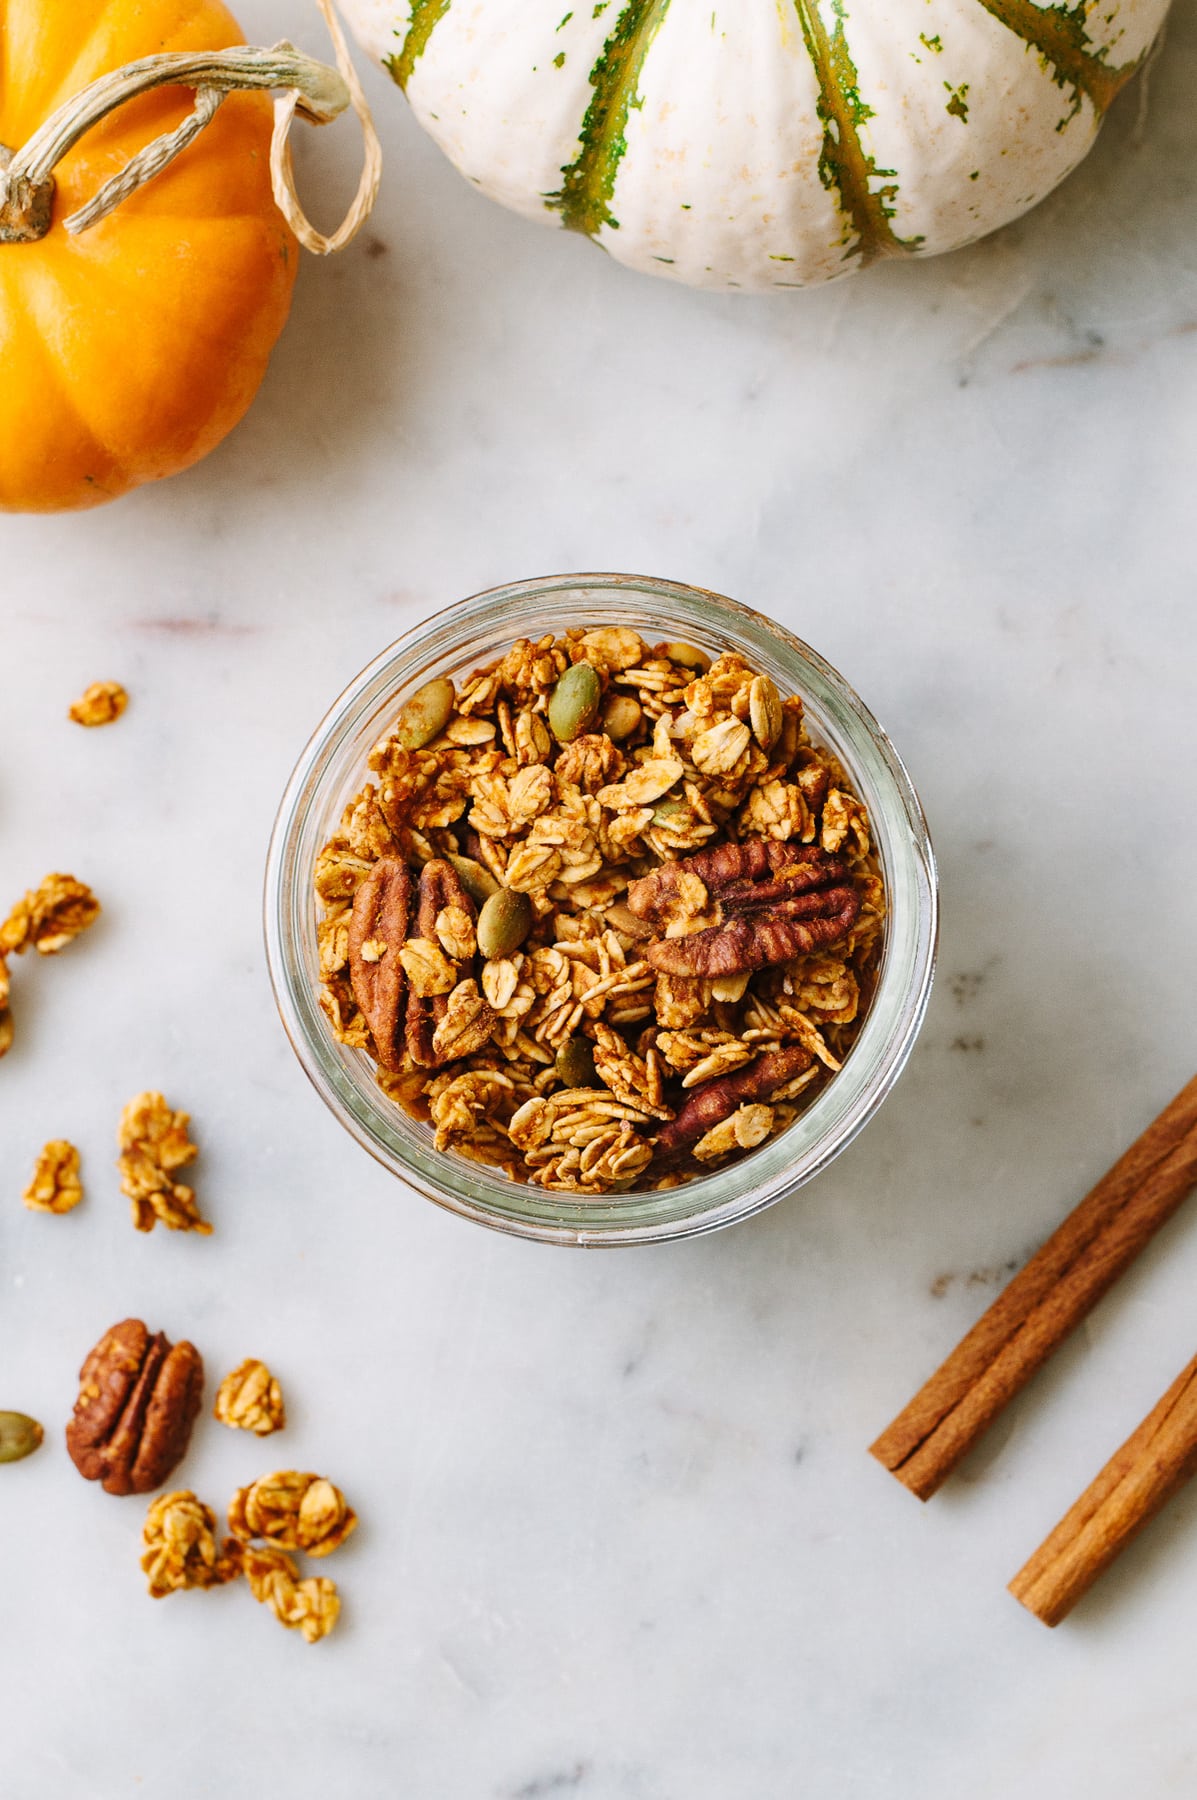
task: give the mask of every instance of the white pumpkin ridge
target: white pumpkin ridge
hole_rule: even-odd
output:
[[[1092,145],[1109,102],[1142,64],[1167,11],[1168,0],[855,0],[588,0],[571,12],[562,0],[345,0],[345,10],[363,44],[388,68],[426,129],[479,189],[525,215],[586,234],[624,264],[701,285],[756,289],[799,287],[851,274],[879,258],[934,255],[973,241],[1028,210],[1064,179]]]

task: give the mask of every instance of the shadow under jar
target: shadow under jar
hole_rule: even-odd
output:
[[[363,671],[328,711],[300,758],[281,803],[269,851],[265,891],[265,937],[270,974],[284,1027],[307,1075],[344,1127],[390,1171],[448,1210],[511,1234],[548,1242],[595,1247],[666,1241],[706,1232],[750,1216],[796,1190],[825,1167],[855,1137],[891,1090],[907,1059],[927,1008],[938,928],[935,865],[924,815],[905,768],[885,733],[842,677],[815,652],[773,621],[725,597],[670,582],[611,573],[540,578],[494,589],[447,608],[394,643]],[[503,656],[516,640],[616,625],[631,627],[650,645],[679,640],[715,656],[731,651],[774,682],[782,697],[800,696],[811,741],[837,758],[868,813],[873,851],[885,887],[885,919],[873,991],[861,1027],[843,1063],[790,1126],[727,1164],[670,1188],[587,1195],[548,1191],[452,1152],[435,1151],[431,1126],[411,1117],[377,1085],[374,1057],[336,1041],[321,1005],[317,927],[322,910],[313,886],[316,861],[349,803],[368,780],[368,753],[393,727],[402,704],[435,676],[463,677]]]

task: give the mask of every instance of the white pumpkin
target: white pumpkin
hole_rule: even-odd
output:
[[[460,170],[485,193],[524,214],[587,233],[622,263],[694,284],[757,290],[803,286],[849,274],[882,256],[937,254],[973,241],[1033,207],[1084,157],[1115,94],[1141,64],[1163,20],[1169,0],[786,0],[583,0],[470,0],[344,0],[344,9],[364,46],[388,68],[424,125]]]

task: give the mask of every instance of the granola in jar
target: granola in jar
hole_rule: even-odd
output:
[[[786,1128],[840,1068],[858,1033],[876,981],[886,901],[865,808],[835,756],[808,735],[802,703],[732,651],[711,658],[690,644],[648,642],[624,625],[515,642],[501,659],[454,682],[441,675],[410,698],[369,758],[370,775],[316,860],[322,1009],[337,1040],[374,1058],[381,1089],[434,1132],[436,1148],[499,1167],[511,1178],[580,1197],[675,1186],[752,1150]]]

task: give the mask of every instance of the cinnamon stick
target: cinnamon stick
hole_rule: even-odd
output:
[[[1144,1421],[1127,1440],[1014,1579],[1008,1590],[1047,1626],[1056,1626],[1132,1538],[1150,1521],[1197,1468],[1197,1361],[1195,1357]]]
[[[1109,1289],[1181,1203],[1197,1179],[1197,1080],[1195,1076],[1092,1190],[1017,1275],[916,1396],[871,1446],[871,1453],[920,1499],[930,1498],[994,1418]]]

